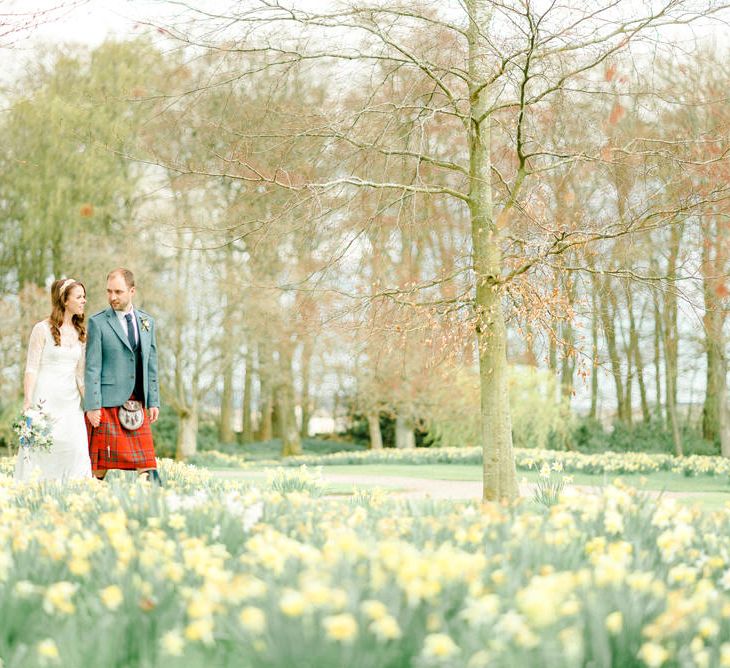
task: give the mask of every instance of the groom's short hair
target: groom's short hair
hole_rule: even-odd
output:
[[[123,277],[128,288],[131,288],[135,286],[135,281],[134,274],[129,270],[125,268],[119,267],[109,272],[107,276],[107,281],[114,276],[119,275]]]

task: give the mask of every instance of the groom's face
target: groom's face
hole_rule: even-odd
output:
[[[135,292],[135,288],[127,286],[125,279],[122,275],[116,274],[108,278],[107,285],[107,296],[110,306],[117,311],[126,311],[129,307]]]

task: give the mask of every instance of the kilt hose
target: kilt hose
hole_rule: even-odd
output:
[[[118,408],[110,408],[102,407],[100,424],[95,428],[86,420],[89,443],[89,451],[92,471],[100,471],[114,469],[130,470],[141,469],[157,469],[150,420],[146,409],[144,412],[144,423],[136,430],[130,431],[121,426],[118,415]]]

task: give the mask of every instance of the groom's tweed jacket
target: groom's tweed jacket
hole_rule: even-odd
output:
[[[146,407],[160,406],[157,367],[157,355],[155,325],[151,316],[145,312],[135,308],[141,353],[142,384],[136,383],[137,371],[136,356],[119,321],[115,312],[111,307],[92,316],[88,323],[86,350],[85,389],[84,407],[86,411],[98,409],[102,407],[115,407],[120,406],[129,399],[135,389],[135,385],[143,388],[144,397],[135,397],[144,403]]]

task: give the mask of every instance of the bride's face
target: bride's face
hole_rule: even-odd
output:
[[[83,315],[86,302],[86,297],[84,289],[80,286],[77,285],[70,289],[66,297],[65,308],[71,315]]]

